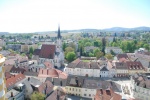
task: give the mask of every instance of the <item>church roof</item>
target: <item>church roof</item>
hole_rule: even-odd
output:
[[[43,44],[41,49],[40,53],[39,57],[40,55],[40,58],[48,58],[53,59],[55,54],[56,49],[56,45]]]

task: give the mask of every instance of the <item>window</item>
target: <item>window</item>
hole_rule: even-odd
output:
[[[71,92],[71,87],[70,90]]]
[[[71,90],[74,91],[74,88]]]
[[[86,96],[86,94],[83,95]]]
[[[91,94],[89,94],[89,97],[91,97]]]
[[[79,93],[81,91],[79,88]]]

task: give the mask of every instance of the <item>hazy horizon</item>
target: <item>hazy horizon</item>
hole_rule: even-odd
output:
[[[149,7],[150,1],[148,0],[62,0],[64,1],[58,0],[25,0],[0,0],[0,32],[21,33],[43,32],[44,31],[56,31],[59,23],[60,25],[61,30],[66,30],[87,29],[102,29],[116,27],[133,28],[143,26],[150,27],[150,5]]]

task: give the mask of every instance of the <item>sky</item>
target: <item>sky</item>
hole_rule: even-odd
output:
[[[124,27],[129,28],[142,26],[146,26],[150,27],[150,0],[0,0],[0,32],[9,32],[13,33],[18,32],[23,33],[27,32],[52,31],[57,30],[58,26],[59,23],[60,25],[60,30],[84,29],[88,28],[101,29],[115,27]]]

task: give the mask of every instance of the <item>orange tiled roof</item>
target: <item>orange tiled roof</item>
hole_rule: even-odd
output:
[[[6,87],[8,88],[13,85],[22,80],[25,78],[25,75],[21,74],[16,74],[18,75],[14,75],[7,79],[6,80]]]

